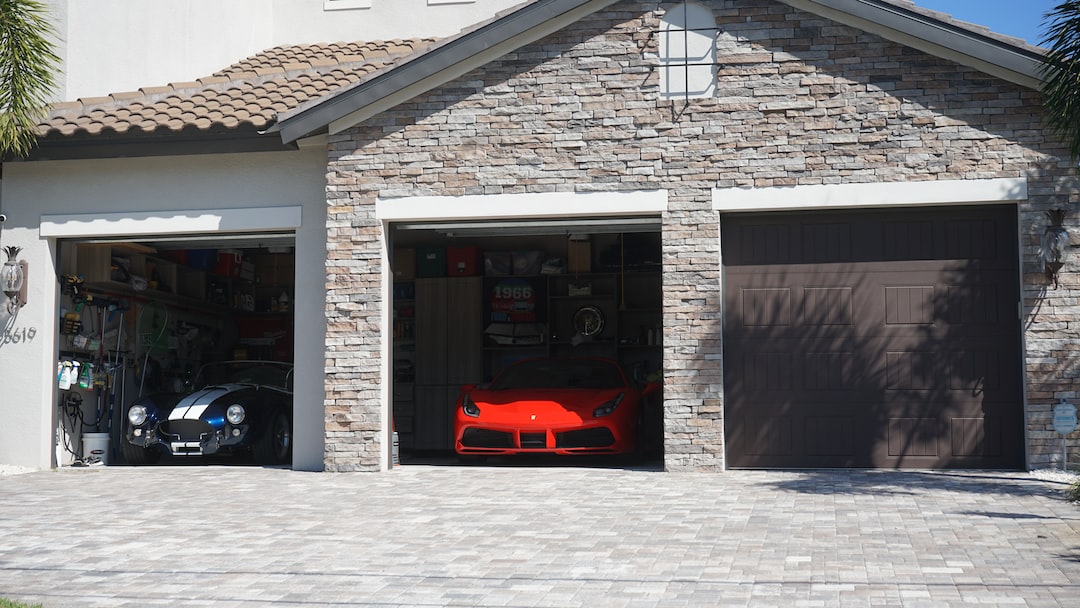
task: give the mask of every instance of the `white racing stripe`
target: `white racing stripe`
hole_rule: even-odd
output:
[[[169,420],[174,420],[191,419],[196,420],[200,418],[204,411],[208,408],[209,404],[198,404],[190,406],[183,406],[175,408],[170,412]]]

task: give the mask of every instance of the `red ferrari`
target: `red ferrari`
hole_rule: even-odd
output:
[[[540,358],[524,360],[507,367],[491,382],[485,385],[466,385],[462,387],[455,414],[455,451],[462,456],[474,456],[520,454],[620,454],[634,452],[644,397],[660,390],[657,382],[640,389],[631,382],[616,361],[604,358],[576,357],[572,358]]]

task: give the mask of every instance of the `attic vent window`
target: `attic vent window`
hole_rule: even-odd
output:
[[[668,10],[662,17],[659,43],[660,63],[660,93],[662,98],[697,98],[714,96],[716,88],[716,43],[717,29],[715,19],[710,9],[695,2],[684,2]]]

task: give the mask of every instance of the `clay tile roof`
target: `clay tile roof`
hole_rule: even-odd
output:
[[[163,132],[226,130],[247,127],[261,130],[273,124],[277,115],[349,84],[408,55],[421,51],[434,43],[434,39],[401,40],[301,45],[275,47],[249,57],[197,81],[142,88],[135,91],[54,104],[39,126],[41,136],[63,137],[104,133],[136,135]]]

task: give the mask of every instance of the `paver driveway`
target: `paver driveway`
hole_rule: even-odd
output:
[[[448,467],[404,466],[383,474],[326,474],[231,466],[74,469],[0,477],[0,596],[62,606],[758,606],[950,606],[955,605],[1080,606],[1080,510],[1059,497],[1062,487],[1021,473],[855,471],[676,473],[613,468],[508,466]]]

